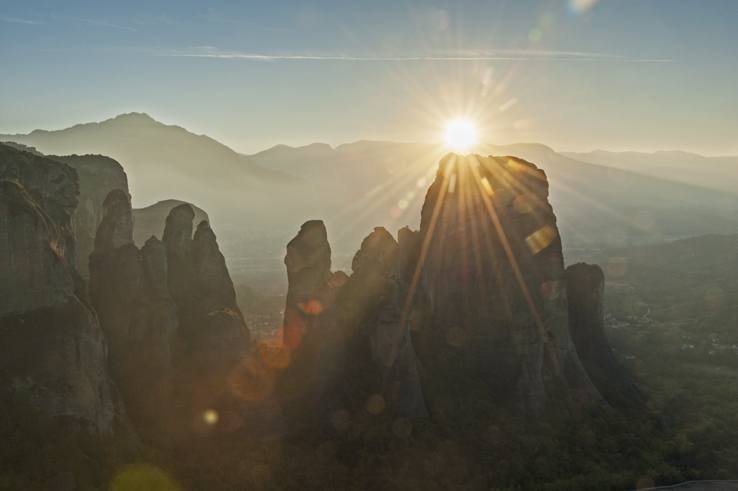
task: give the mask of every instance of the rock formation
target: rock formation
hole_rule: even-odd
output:
[[[548,183],[544,172],[531,163],[512,157],[461,156],[450,154],[442,159],[435,180],[428,190],[422,210],[418,259],[410,286],[407,316],[423,320],[413,337],[424,371],[430,406],[446,404],[457,390],[478,390],[488,393],[500,404],[508,404],[537,414],[549,403],[568,401],[594,401],[600,398],[581,364],[569,334],[563,256],[554,213],[548,201]]]
[[[161,424],[171,410],[173,357],[175,337],[178,329],[177,310],[166,285],[166,256],[162,242],[152,238],[140,251],[132,242],[131,206],[127,193],[122,190],[114,190],[109,193],[104,203],[104,215],[95,237],[95,249],[90,258],[90,291],[92,300],[108,339],[110,348],[110,365],[113,376],[121,391],[129,413],[138,426],[146,429]]]
[[[141,208],[137,208],[133,209],[133,218],[134,224],[133,237],[134,243],[141,248],[149,238],[153,236],[161,238],[167,217],[172,209],[186,202],[174,199],[169,199],[160,201],[152,205]],[[190,203],[194,213],[193,223],[198,223],[205,221],[210,222],[208,215],[205,211]]]
[[[572,338],[579,356],[591,379],[608,403],[617,408],[638,408],[643,406],[644,401],[643,396],[632,380],[630,376],[617,361],[607,340],[604,330],[604,274],[599,266],[582,263],[578,263],[568,267],[566,271],[569,321]]]
[[[327,239],[327,234],[323,221],[313,220],[303,224],[297,236],[288,243],[285,259],[289,287],[286,300],[283,333],[285,345],[292,350],[296,349],[301,342],[303,334],[317,314],[324,309],[325,296],[329,279],[331,275],[331,249]]]
[[[285,262],[288,271],[289,285],[284,328],[284,344],[292,355],[291,363],[280,376],[278,389],[288,420],[299,421],[311,426],[329,424],[340,428],[343,424],[335,419],[377,416],[421,416],[426,414],[415,357],[408,330],[401,322],[402,295],[398,256],[400,246],[384,228],[377,228],[363,242],[352,263],[353,274],[348,278],[343,272],[330,273],[330,251],[323,222],[311,221],[304,224],[297,236],[288,244]]]
[[[72,155],[70,156],[50,156],[49,158],[63,162],[76,170],[79,180],[79,204],[72,218],[72,229],[76,243],[76,261],[77,269],[83,277],[87,278],[89,274],[88,270],[89,256],[94,248],[94,241],[97,228],[103,218],[104,210],[104,201],[111,191],[117,189],[128,191],[128,183],[127,176],[123,168],[116,160],[100,155]]]
[[[239,364],[250,345],[250,335],[236,302],[235,291],[215,236],[207,222],[200,222],[193,237],[192,233],[194,212],[189,204],[183,204],[174,208],[167,217],[163,240],[167,253],[169,290],[176,303],[180,322],[180,343],[183,368],[197,391],[193,395],[193,404],[206,409],[215,402],[229,398],[228,378],[235,366]]]
[[[105,199],[105,214],[95,237],[95,250],[90,259],[91,287],[92,299],[111,344],[111,366],[134,421],[148,429],[166,429],[186,433],[193,414],[220,407],[231,399],[229,377],[249,348],[249,332],[237,307],[232,283],[214,234],[206,221],[200,223],[193,237],[193,211],[188,204],[178,205],[168,215],[162,241],[152,236],[140,250],[133,244],[132,212],[129,198],[123,190],[114,190]],[[188,420],[184,428],[166,428],[171,425],[182,425],[182,420]]]
[[[566,276],[556,218],[548,201],[546,174],[531,163],[512,157],[449,156],[442,159],[436,178],[428,190],[422,212],[420,231],[400,229],[397,242],[385,229],[377,228],[363,242],[352,263],[353,274],[339,286],[331,286],[330,251],[323,222],[308,221],[287,247],[288,296],[285,312],[285,346],[292,354],[291,364],[280,376],[279,391],[287,417],[310,424],[330,418],[338,410],[355,418],[366,412],[420,417],[428,412],[437,417],[462,413],[487,414],[490,401],[500,408],[536,415],[549,408],[568,408],[603,400],[582,364],[570,334]],[[360,403],[372,399],[374,411]]]
[[[4,418],[20,411],[26,419],[31,414],[42,415],[66,426],[83,428],[96,433],[112,433],[116,410],[112,386],[107,372],[106,343],[95,314],[86,303],[83,283],[76,271],[71,219],[76,206],[79,190],[76,172],[63,163],[0,145],[0,389]]]

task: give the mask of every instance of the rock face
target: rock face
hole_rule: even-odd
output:
[[[608,403],[617,408],[641,408],[644,402],[643,395],[616,359],[607,340],[604,330],[604,310],[603,306],[604,290],[604,274],[599,266],[582,263],[578,263],[568,267],[566,271],[569,319],[572,338],[579,356],[591,379]]]
[[[79,189],[75,170],[62,163],[0,145],[0,391],[6,415],[15,411],[29,411],[98,433],[108,433],[112,431],[116,408],[107,368],[106,343],[95,314],[86,303],[83,284],[75,268],[75,254],[71,220],[76,206]]]
[[[173,394],[171,381],[175,338],[178,327],[177,310],[166,285],[166,257],[164,248],[160,240],[152,239],[141,251],[133,245],[130,199],[124,190],[113,190],[104,201],[104,214],[95,238],[95,249],[90,258],[90,291],[92,300],[109,342],[111,372],[125,400],[129,414],[138,425],[145,428],[159,424],[168,411]]]
[[[356,317],[361,330],[366,333],[371,351],[371,367],[379,376],[373,393],[381,396],[388,409],[399,415],[417,417],[426,415],[426,407],[417,366],[417,361],[407,320],[403,315],[403,310],[407,288],[402,257],[403,249],[384,228],[377,228],[364,240],[352,263],[353,274],[341,294],[342,306],[348,317]]]
[[[159,201],[152,205],[142,208],[133,209],[133,216],[134,226],[133,235],[134,243],[141,248],[149,238],[153,236],[160,238],[164,228],[167,216],[172,209],[178,206],[186,203],[182,201],[173,199]],[[199,223],[203,221],[210,221],[207,213],[191,203],[190,205],[194,212],[194,223]]]
[[[582,364],[570,334],[566,276],[556,219],[548,200],[548,185],[545,174],[531,163],[512,157],[449,156],[441,161],[437,176],[428,190],[422,212],[420,231],[400,229],[397,242],[385,229],[377,228],[363,242],[352,263],[353,274],[343,282],[332,281],[330,251],[323,222],[307,222],[287,247],[288,296],[285,314],[285,347],[292,353],[291,365],[280,375],[280,395],[288,419],[308,419],[308,424],[332,418],[338,413],[356,419],[367,413],[409,416],[451,416],[462,412],[488,415],[489,400],[499,407],[536,416],[551,407],[564,408],[603,400]]]
[[[206,221],[200,223],[193,237],[193,211],[187,203],[173,208],[167,218],[162,241],[152,236],[140,250],[133,244],[132,213],[129,197],[121,190],[114,190],[105,199],[105,214],[97,232],[94,252],[90,260],[92,299],[111,344],[111,365],[132,417],[141,427],[157,429],[192,418],[192,413],[221,407],[229,398],[228,378],[250,347],[249,332],[236,305],[234,289],[214,234]]]
[[[83,277],[87,278],[89,274],[88,268],[89,256],[94,248],[94,241],[97,228],[103,218],[104,210],[104,201],[111,190],[119,189],[128,192],[128,183],[127,176],[123,168],[116,160],[100,155],[72,155],[70,156],[50,156],[49,158],[63,162],[76,170],[79,180],[79,204],[72,217],[72,229],[76,243],[76,263],[77,269]]]
[[[555,215],[548,201],[548,183],[544,172],[531,163],[512,157],[461,156],[450,154],[442,160],[435,180],[428,190],[422,210],[420,237],[421,246],[410,289],[408,316],[423,320],[414,336],[420,359],[424,367],[429,403],[433,406],[437,397],[447,398],[465,385],[460,379],[489,394],[501,404],[509,404],[535,414],[541,412],[547,404],[570,400],[593,401],[600,398],[580,362],[569,334],[564,263]]]
[[[313,220],[303,224],[297,236],[288,243],[286,256],[284,261],[286,266],[289,286],[286,300],[283,330],[284,342],[286,346],[293,350],[299,346],[305,331],[324,307],[326,290],[331,273],[331,249],[327,239],[327,234],[323,221]]]
[[[289,243],[285,260],[288,272],[289,286],[284,329],[284,344],[291,354],[291,363],[279,377],[278,390],[286,416],[292,422],[298,421],[312,428],[328,425],[340,430],[353,419],[358,420],[379,416],[424,416],[426,412],[414,353],[408,330],[401,322],[402,288],[399,267],[399,245],[384,228],[377,228],[363,242],[352,263],[353,274],[348,278],[343,272],[330,273],[330,251],[323,222],[312,221],[304,224],[297,236]]]
[[[236,302],[235,291],[222,254],[219,250],[214,233],[207,222],[200,222],[193,237],[192,233],[194,212],[190,205],[184,204],[174,208],[167,217],[163,240],[167,253],[169,290],[177,305],[180,322],[180,335],[184,358],[192,371],[192,377],[202,381],[203,399],[224,397],[228,390],[225,381],[230,371],[239,361],[250,345],[250,335]]]

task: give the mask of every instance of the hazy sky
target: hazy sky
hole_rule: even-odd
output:
[[[101,1],[0,1],[0,132],[26,132],[36,128],[60,128],[80,122],[103,120],[122,112],[145,111],[159,120],[207,134],[247,153],[278,143],[298,144],[316,141],[339,143],[361,139],[434,140],[444,119],[467,114],[480,121],[487,142],[538,141],[560,150],[677,148],[714,154],[738,152],[738,0],[604,0],[411,2],[402,0],[285,2]]]

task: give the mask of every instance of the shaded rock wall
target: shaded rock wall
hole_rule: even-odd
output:
[[[76,265],[77,269],[83,277],[87,278],[89,274],[88,268],[89,256],[94,248],[94,241],[97,228],[103,218],[104,212],[104,202],[109,192],[115,189],[123,190],[128,194],[128,183],[127,176],[121,164],[111,158],[100,155],[49,156],[49,158],[66,163],[77,171],[79,182],[79,203],[72,217],[72,229],[76,243]]]
[[[280,374],[278,387],[287,418],[309,425],[333,419],[336,413],[355,420],[367,415],[423,416],[429,411],[436,416],[485,413],[491,400],[497,407],[539,415],[547,408],[568,408],[601,401],[601,396],[581,362],[570,334],[566,276],[555,216],[549,202],[546,175],[532,164],[512,157],[449,156],[442,159],[437,175],[427,192],[419,231],[402,228],[396,241],[385,229],[377,228],[363,242],[352,263],[353,274],[342,282],[332,282],[330,248],[322,221],[308,221],[288,245],[286,258],[289,286],[284,325],[284,344],[291,354],[291,364]]]
[[[163,240],[167,254],[169,290],[176,304],[180,321],[180,340],[182,368],[198,390],[192,403],[205,409],[213,402],[229,398],[228,378],[250,347],[250,335],[236,302],[235,291],[222,254],[218,247],[215,235],[207,222],[201,222],[192,236],[194,212],[190,205],[184,204],[174,208],[167,217]]]
[[[236,305],[233,286],[214,234],[206,222],[202,222],[192,237],[194,211],[186,204],[174,207],[167,218],[162,241],[152,236],[140,250],[133,244],[132,213],[129,197],[121,190],[114,190],[105,199],[105,215],[98,229],[90,265],[92,298],[111,345],[111,366],[134,420],[146,430],[188,433],[194,420],[206,410],[220,407],[232,396],[228,378],[250,347],[249,332]]]
[[[620,408],[637,408],[643,406],[644,398],[631,377],[618,362],[609,344],[604,331],[604,273],[598,265],[579,263],[568,267],[566,272],[569,320],[572,338],[579,357],[594,383],[603,396],[612,406]]]
[[[130,199],[124,190],[113,190],[104,201],[104,214],[95,238],[95,249],[90,258],[90,287],[91,297],[109,342],[111,372],[121,391],[130,415],[139,426],[148,427],[160,424],[169,411],[173,395],[171,382],[175,336],[178,326],[176,306],[166,288],[166,258],[164,246],[154,238],[140,250],[133,245]]]
[[[384,228],[376,228],[363,242],[352,263],[353,274],[349,277],[341,272],[330,274],[330,250],[322,222],[306,222],[296,237],[288,244],[286,262],[290,281],[287,308],[285,314],[285,346],[292,354],[291,364],[280,374],[278,389],[288,420],[293,423],[297,421],[313,429],[328,425],[340,430],[351,421],[359,421],[378,416],[424,416],[426,412],[409,331],[401,321],[402,296],[399,269],[399,245]],[[290,335],[289,328],[299,327],[299,336]]]
[[[563,259],[555,216],[548,200],[548,183],[544,172],[531,163],[512,157],[461,156],[450,154],[442,159],[435,179],[428,190],[422,211],[420,234],[421,247],[410,290],[410,315],[421,318],[423,323],[414,337],[423,367],[431,405],[468,383],[489,394],[497,401],[535,413],[542,411],[548,402],[593,401],[599,398],[579,360],[569,334]]]
[[[283,331],[284,342],[287,347],[294,349],[300,345],[302,337],[315,315],[320,313],[324,308],[326,290],[331,273],[331,249],[327,239],[327,234],[323,221],[313,220],[303,224],[296,237],[288,243],[284,262],[287,270],[288,284]]]
[[[167,217],[170,211],[177,206],[187,203],[182,201],[173,199],[159,201],[147,207],[133,209],[134,233],[134,243],[141,248],[149,238],[153,236],[161,239]],[[193,204],[190,204],[194,212],[194,223],[199,223],[203,221],[210,221],[207,213]]]
[[[55,420],[100,433],[112,432],[116,411],[113,389],[107,372],[106,343],[96,317],[85,301],[84,286],[76,270],[71,218],[76,207],[79,188],[75,171],[65,164],[0,145],[0,386],[3,402],[13,408],[26,407]]]

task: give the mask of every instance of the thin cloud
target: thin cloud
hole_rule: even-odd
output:
[[[570,51],[536,50],[500,50],[479,52],[470,50],[447,53],[424,55],[359,55],[337,54],[273,54],[216,50],[211,47],[178,51],[160,52],[153,53],[158,56],[219,59],[272,62],[309,61],[361,62],[431,62],[458,61],[462,62],[529,61],[600,61],[604,60],[655,63],[668,63],[674,61],[666,59],[645,59],[629,58],[621,55],[602,53]]]
[[[29,25],[42,25],[45,23],[43,22],[28,19],[13,17],[0,16],[0,21],[3,22],[16,24]]]
[[[279,33],[290,32],[293,30],[286,27],[263,25],[258,24],[242,20],[238,18],[230,17],[214,12],[216,11],[209,10],[209,11],[199,16],[199,19],[209,22],[219,24],[223,24],[238,25],[247,29]]]
[[[63,21],[65,20],[97,27],[101,27],[114,29],[121,30],[132,31],[136,31],[136,28],[126,25],[110,22],[106,20],[100,19],[95,19],[82,17],[72,16],[58,16],[54,15],[53,17]]]

